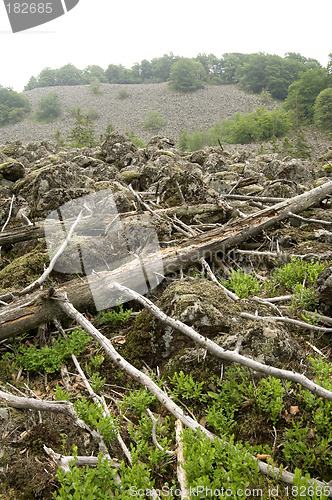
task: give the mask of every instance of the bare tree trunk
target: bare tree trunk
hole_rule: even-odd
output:
[[[218,228],[189,239],[180,245],[160,250],[143,259],[146,266],[162,261],[165,275],[169,274],[196,262],[200,262],[202,258],[207,258],[215,256],[216,252],[223,254],[283,220],[287,219],[290,213],[298,213],[323,200],[328,194],[332,193],[332,180],[314,189],[301,195],[286,200],[271,207],[257,212],[245,218],[233,221]],[[25,298],[17,300],[13,303],[0,309],[0,340],[28,331],[54,319],[59,313],[58,309],[50,298],[48,292],[36,292]],[[66,292],[71,303],[79,310],[90,307],[94,304],[87,280],[80,279],[71,281],[58,288],[58,292]],[[113,271],[101,272],[96,280],[100,281],[102,288],[105,277],[109,281],[119,282],[126,285],[123,279],[124,274],[130,278],[132,284],[134,279],[139,286],[142,274],[140,262],[136,260],[128,263]]]

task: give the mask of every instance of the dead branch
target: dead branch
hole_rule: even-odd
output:
[[[275,260],[280,260],[285,262],[289,262],[291,258],[298,258],[304,260],[310,260],[314,259],[319,260],[328,260],[331,258],[331,254],[327,253],[323,255],[319,255],[311,253],[305,254],[296,254],[279,251],[278,252],[260,251],[255,250],[233,249],[235,254],[252,256],[275,262]]]
[[[276,378],[289,380],[294,382],[300,384],[311,392],[324,398],[332,401],[332,392],[313,382],[303,375],[296,372],[276,368],[256,361],[241,355],[233,351],[227,351],[209,339],[201,335],[192,328],[180,321],[169,317],[147,298],[132,290],[119,284],[112,284],[122,293],[130,297],[140,303],[147,309],[159,320],[175,329],[180,331],[202,347],[210,352],[217,357],[232,362],[245,366],[254,370]],[[241,313],[240,315],[250,319],[258,319],[260,318],[246,313]],[[279,316],[272,319],[274,320],[281,319]]]
[[[24,226],[20,227],[11,229],[0,234],[0,246],[3,245],[11,244],[22,241],[26,241],[37,238],[44,237],[44,230],[42,224],[38,224],[34,225]]]
[[[98,396],[94,391],[91,386],[82,369],[75,355],[71,355],[73,361],[84,384],[90,395],[96,404],[102,409],[103,413],[102,412],[103,417],[110,416],[110,412],[108,408],[104,398],[102,396]],[[131,467],[132,465],[132,459],[131,454],[128,448],[124,442],[119,432],[118,431],[117,438],[118,442],[120,446]],[[106,450],[107,448],[105,443]]]
[[[185,414],[182,409],[171,400],[163,390],[158,387],[153,380],[128,362],[115,350],[110,340],[105,337],[78,311],[67,301],[65,297],[58,297],[58,304],[68,315],[82,326],[94,339],[104,349],[106,353],[117,366],[142,385],[153,394],[166,409],[186,426],[196,431],[199,429],[205,436],[213,442],[216,438],[226,446],[231,446],[230,444],[217,437],[192,418]],[[294,478],[294,474],[288,472],[266,464],[255,457],[253,457],[257,462],[260,471],[265,474],[275,478],[279,478],[283,481],[289,484],[293,484]],[[311,480],[311,484],[324,487],[329,490],[329,496],[332,496],[332,487],[318,480]]]
[[[176,442],[177,446],[176,450],[177,460],[177,477],[180,485],[181,491],[181,500],[186,500],[190,498],[189,490],[187,486],[188,482],[185,471],[182,465],[185,463],[184,454],[184,450],[182,437],[183,429],[182,424],[180,420],[176,420],[175,424],[176,436]]]
[[[245,195],[229,194],[224,193],[223,192],[222,197],[228,199],[233,199],[247,201],[255,201],[265,203],[277,203],[282,202],[287,199],[283,198],[273,197],[266,197]]]
[[[323,225],[328,227],[332,227],[332,222],[322,220],[307,218],[291,213],[290,212],[290,217],[305,223],[312,224],[316,224]]]
[[[279,302],[286,302],[290,300],[295,296],[293,295],[283,295],[285,296],[280,296],[268,298],[262,299],[265,302],[263,303],[268,303],[273,304]]]
[[[39,411],[47,411],[55,413],[61,413],[73,419],[78,426],[83,429],[87,430],[91,432],[84,422],[78,417],[71,403],[67,401],[48,401],[37,399],[29,398],[25,397],[15,396],[11,394],[0,390],[0,398],[4,401],[10,406],[19,409]]]
[[[24,295],[35,290],[45,281],[52,271],[54,267],[57,260],[66,248],[73,234],[76,227],[80,221],[83,215],[81,210],[75,221],[71,227],[65,239],[58,250],[55,254],[51,260],[49,266],[45,270],[43,274],[36,280],[20,292],[19,295]]]
[[[174,456],[175,452],[173,451],[166,450],[159,444],[156,436],[156,432],[158,421],[159,420],[155,418],[153,414],[149,408],[147,408],[146,411],[148,415],[152,421],[153,426],[152,429],[152,440],[155,446],[161,451],[170,455]]]
[[[276,317],[272,316],[268,316],[264,317],[254,315],[247,313],[240,313],[240,317],[253,320],[262,320],[282,322],[295,325],[299,327],[304,328],[315,331],[326,333],[332,333],[332,328],[321,327],[314,325],[309,324],[302,321],[297,320],[290,318],[282,316],[282,317],[278,316]]]
[[[220,283],[212,271],[205,259],[202,259],[202,263],[205,270],[210,279],[214,282],[221,288],[222,288],[227,295],[232,299],[235,301],[237,301],[241,299],[234,293],[229,290]]]
[[[22,241],[26,241],[44,237],[44,224],[37,223],[27,226],[21,226],[17,228],[13,228],[7,231],[0,233],[0,246],[2,245],[13,244]],[[176,207],[172,207],[160,209],[155,209],[154,213],[158,215],[167,215],[171,216],[175,214],[178,216],[191,216],[199,214],[204,214],[224,212],[224,204],[200,204],[198,205],[183,205]],[[147,210],[142,212],[132,211],[118,214],[121,219],[135,216],[140,214],[148,215],[152,213]],[[100,221],[102,227],[105,227],[111,221],[105,220]],[[83,219],[81,223],[82,227],[82,231],[84,231],[86,226]],[[60,223],[56,221],[52,221],[52,225],[56,227]],[[81,233],[78,229],[77,234]]]
[[[175,183],[180,196],[181,202],[183,204],[185,203],[185,199],[182,192],[181,188],[178,181],[176,180],[175,179]]]
[[[8,224],[10,220],[12,212],[13,204],[15,199],[15,195],[13,193],[11,200],[9,210],[8,216],[2,228],[1,227],[1,232],[3,232]]]
[[[52,459],[56,466],[60,468],[65,472],[69,472],[70,468],[70,464],[75,463],[76,466],[93,466],[91,467],[97,466],[99,461],[98,457],[90,456],[65,456],[60,454],[53,451],[53,449],[48,447],[44,444],[43,448],[46,454]],[[102,457],[108,460],[111,467],[114,468],[120,468],[120,464],[116,463],[110,458]]]

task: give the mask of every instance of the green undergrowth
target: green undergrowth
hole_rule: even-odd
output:
[[[191,498],[249,498],[253,497],[286,499],[292,496],[300,496],[306,499],[327,498],[324,491],[311,489],[310,477],[329,482],[332,471],[332,402],[319,397],[297,384],[267,376],[262,377],[247,368],[234,365],[222,365],[221,376],[206,372],[200,359],[158,378],[146,364],[144,369],[181,409],[217,437],[212,443],[204,434],[204,430],[183,429],[184,465]],[[15,380],[21,390],[16,374],[23,368],[31,382],[53,376],[54,384],[49,395],[58,401],[70,401],[80,419],[103,437],[112,457],[117,457],[115,468],[100,456],[97,467],[79,467],[72,463],[68,472],[58,471],[54,498],[60,500],[151,498],[154,491],[162,498],[180,498],[180,489],[176,474],[176,459],[173,452],[176,448],[175,419],[150,392],[114,367],[106,355],[80,327],[63,337],[53,339],[52,345],[41,347],[32,343],[27,336],[12,341],[11,349],[0,359],[0,369],[7,367],[7,379]],[[316,307],[316,278],[329,264],[292,259],[289,263],[270,271],[269,279],[264,282],[254,274],[237,271],[222,283],[243,299],[259,293],[267,295],[294,294],[292,308]],[[98,403],[90,397],[81,382],[68,390],[64,389],[59,375],[62,362],[70,366],[72,353],[76,355],[95,393],[107,402],[109,414],[105,414]],[[332,364],[320,357],[306,359],[303,370],[308,377],[327,389],[332,391]],[[113,335],[122,325],[126,331],[131,310],[120,305],[111,310],[98,314],[95,321]],[[255,457],[262,454],[271,464],[295,474],[294,484],[290,486],[261,474]],[[157,324],[147,320],[150,314],[145,311],[138,318],[133,334],[145,333],[138,340],[143,344]],[[131,451],[133,466],[129,466],[117,444],[118,431]],[[57,453],[81,455],[75,447],[70,454],[64,443],[62,448],[54,449]],[[155,434],[159,447],[152,440],[154,426],[148,408],[157,420]],[[125,344],[117,347],[127,360],[126,350],[134,348]]]
[[[259,108],[251,113],[235,113],[231,119],[219,121],[207,131],[197,131],[190,133],[186,130],[182,130],[177,146],[183,151],[193,151],[201,149],[205,146],[218,146],[219,142],[238,144],[245,144],[269,140],[276,140],[276,138],[285,136],[292,127],[291,114],[277,107],[271,111],[265,108]]]
[[[243,271],[240,269],[236,271],[232,269],[230,277],[222,284],[227,288],[234,292],[240,298],[246,298],[251,295],[254,295],[258,293],[260,289],[260,283],[256,276],[252,274]]]
[[[118,324],[125,323],[129,318],[132,312],[132,308],[126,309],[124,311],[123,304],[121,304],[117,307],[117,311],[113,309],[109,311],[102,311],[97,315],[96,319],[100,325],[109,323],[114,324]]]
[[[323,490],[308,490],[310,477],[317,477],[328,482],[332,469],[332,460],[330,453],[332,443],[331,402],[318,398],[310,392],[294,384],[270,377],[259,379],[249,369],[233,365],[225,368],[222,379],[213,376],[208,380],[198,380],[193,373],[177,372],[166,380],[157,380],[158,385],[165,387],[174,401],[197,419],[218,437],[212,442],[204,436],[204,432],[185,428],[182,435],[184,450],[184,466],[191,494],[190,498],[224,498],[227,490],[227,497],[233,499],[258,496],[268,498],[273,488],[279,492],[278,498],[286,499],[297,488],[309,493],[300,496],[304,498],[327,498]],[[122,483],[115,482],[115,469],[100,456],[97,468],[80,468],[72,464],[69,472],[58,471],[59,489],[53,494],[56,499],[80,498],[103,499],[113,498],[126,499],[135,496],[148,499],[153,492],[165,495],[161,498],[175,498],[180,492],[175,473],[175,458],[170,452],[175,450],[174,417],[164,414],[156,398],[143,388],[128,393],[119,404],[119,415],[108,422],[108,434],[100,426],[101,418],[95,406],[85,400],[74,403],[79,415],[90,425],[100,431],[109,443],[114,439],[117,429],[129,421],[126,427],[134,466],[130,467],[122,461],[117,471]],[[253,458],[258,454],[266,454],[272,464],[295,473],[294,486],[289,486],[265,477],[259,472],[257,461]],[[320,359],[310,359],[311,369],[316,382],[332,390],[332,365]],[[156,437],[162,450],[157,448],[152,441],[152,421],[145,411],[148,407],[157,418]]]
[[[296,257],[292,257],[289,263],[285,264],[283,267],[277,268],[272,272],[271,279],[267,282],[266,287],[267,292],[273,295],[279,295],[285,292],[293,294],[292,303],[292,308],[304,309],[310,311],[315,311],[319,304],[319,299],[316,286],[318,276],[332,263],[328,261],[323,262],[307,261]]]
[[[9,352],[2,357],[2,363],[6,362],[10,364],[12,369],[16,369],[20,367],[29,372],[40,372],[53,373],[59,370],[62,363],[68,360],[71,355],[78,355],[82,353],[91,340],[90,335],[85,332],[82,328],[78,328],[69,334],[66,339],[60,336],[52,341],[52,345],[48,345],[43,347],[33,344],[28,346],[24,345],[20,345],[15,348],[13,353]]]
[[[228,279],[220,282],[227,288],[235,293],[241,300],[252,296],[261,294],[267,296],[273,296],[280,295],[284,293],[293,295],[291,302],[291,307],[293,310],[302,309],[309,311],[316,311],[319,304],[319,298],[316,285],[319,274],[332,264],[330,261],[318,262],[312,261],[306,261],[300,258],[292,257],[290,262],[281,267],[276,268],[271,272],[268,280],[263,284],[254,273],[246,272],[241,269],[236,270],[232,269]],[[197,278],[204,278],[204,274],[200,273],[195,270],[191,270],[191,274]]]

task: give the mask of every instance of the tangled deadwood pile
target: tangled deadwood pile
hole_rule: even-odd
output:
[[[114,367],[155,396],[161,407],[184,425],[232,448],[226,441],[181,408],[147,372],[146,368],[166,377],[183,366],[194,372],[193,364],[208,363],[211,376],[219,374],[224,362],[247,366],[253,373],[289,381],[328,401],[332,401],[332,392],[308,376],[307,352],[329,358],[329,335],[332,331],[331,307],[332,269],[331,150],[315,162],[270,154],[232,153],[213,147],[191,153],[180,153],[166,137],[154,137],[143,150],[136,148],[128,138],[114,132],[95,149],[60,149],[52,143],[7,143],[0,147],[0,338],[4,355],[13,339],[52,346],[52,335],[63,334],[78,323],[94,340],[92,351],[98,344]],[[129,436],[116,435],[118,450],[78,416],[70,402],[54,402],[50,383],[45,382],[44,391],[28,388],[21,370],[15,376],[15,388],[3,376],[0,397],[9,407],[61,414],[72,421],[78,432],[89,432],[106,459],[116,454],[132,466]],[[297,290],[266,293],[274,268],[297,260],[322,263],[323,269],[315,283],[316,311],[306,311],[304,305],[286,309]],[[135,309],[129,328],[114,333],[96,327],[96,310],[115,309],[121,302]],[[259,286],[254,295],[242,296],[225,282],[239,269],[255,276]],[[42,463],[49,460],[65,469],[72,458],[64,456],[56,436],[48,442],[46,434],[43,439]],[[73,352],[72,359],[87,392],[102,410],[104,418],[117,411],[106,404],[107,391],[100,397],[93,390]],[[279,477],[288,484],[294,484],[294,474],[255,457],[259,470],[275,480]],[[184,498],[187,493],[186,473],[179,465],[177,478]],[[62,369],[62,385],[70,390],[75,377]],[[77,463],[96,465],[90,456],[81,456]],[[16,457],[10,442],[5,442],[8,457]],[[5,415],[2,429],[11,427],[10,415]],[[53,489],[43,479],[42,496]],[[49,467],[49,473],[54,478],[54,467]],[[325,483],[317,480],[314,484],[325,487]],[[114,348],[120,336],[119,349]]]

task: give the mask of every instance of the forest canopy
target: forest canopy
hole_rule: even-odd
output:
[[[265,88],[273,98],[282,100],[286,98],[289,85],[298,80],[301,74],[309,70],[323,69],[321,65],[317,60],[305,57],[300,54],[289,52],[284,57],[262,53],[249,54],[235,53],[226,53],[219,59],[213,54],[202,53],[191,59],[176,56],[171,52],[150,61],[144,59],[139,63],[135,63],[130,69],[120,65],[110,64],[105,70],[97,65],[88,66],[81,71],[72,64],[67,64],[58,69],[44,68],[37,77],[32,76],[24,90],[30,90],[37,87],[90,84],[97,79],[102,83],[123,84],[154,83],[170,81],[174,89],[174,73],[181,73],[179,77],[182,81],[179,85],[175,81],[175,87],[182,91],[191,91],[201,87],[204,82],[218,85],[239,83],[242,88],[250,92],[259,93]],[[186,81],[183,86],[183,73],[180,69],[187,65],[191,82]]]

